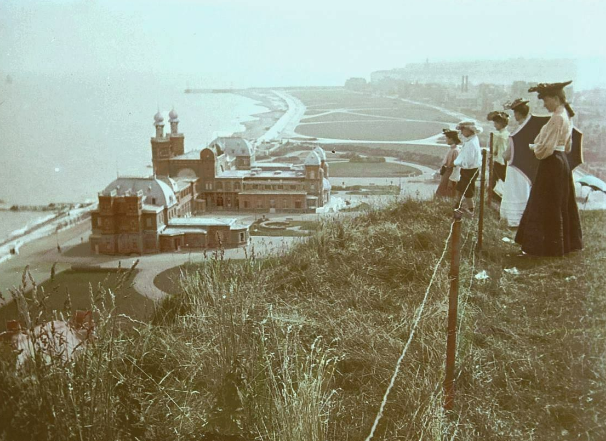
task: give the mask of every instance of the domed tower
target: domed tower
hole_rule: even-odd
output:
[[[323,169],[324,173],[324,177],[327,178],[329,177],[329,167],[327,161],[326,153],[325,153],[324,149],[319,146],[314,149],[314,152],[316,152],[320,158],[321,162],[321,168]]]
[[[156,130],[155,137],[151,138],[153,170],[156,175],[168,176],[169,172],[169,160],[171,156],[171,147],[169,138],[164,137],[164,119],[159,110],[154,117],[154,125]]]
[[[304,162],[305,172],[305,188],[308,195],[308,208],[316,208],[312,205],[309,205],[311,200],[316,201],[314,205],[321,202],[320,200],[322,193],[322,186],[324,173],[321,167],[321,159],[315,151],[311,151]],[[313,199],[309,200],[311,196]],[[320,204],[315,206],[321,206]]]
[[[214,191],[214,184],[216,173],[216,160],[215,155],[212,149],[208,147],[203,149],[200,153],[199,173],[200,179],[199,178],[200,187],[199,192],[202,193],[212,191]]]
[[[172,156],[179,156],[184,154],[184,135],[178,132],[178,124],[179,122],[178,115],[174,108],[169,112],[169,119],[171,130],[169,137],[171,146]]]
[[[154,125],[156,129],[156,133],[155,137],[158,138],[163,138],[164,136],[163,130],[164,128],[164,119],[162,115],[159,110],[158,111],[154,116]]]
[[[236,169],[241,170],[249,170],[251,167],[251,163],[254,161],[251,144],[245,139],[240,139],[238,145],[235,150],[236,160]]]

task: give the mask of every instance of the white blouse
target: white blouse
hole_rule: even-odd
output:
[[[479,168],[481,164],[481,151],[478,137],[475,134],[468,138],[462,136],[461,138],[463,142],[460,153],[454,162],[454,166],[459,166],[463,169],[472,169]]]

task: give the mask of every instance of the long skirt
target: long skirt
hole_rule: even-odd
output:
[[[530,192],[530,185],[528,179],[516,167],[508,167],[507,175],[505,180],[502,201],[500,207],[500,217],[506,220],[509,227],[518,227],[527,204]]]
[[[436,196],[449,197],[455,197],[455,190],[456,182],[449,180],[453,172],[454,167],[448,167],[443,175],[441,175],[440,183],[436,191]]]
[[[527,254],[538,256],[561,256],[574,251],[582,249],[582,234],[572,174],[564,152],[556,151],[550,156],[540,161],[536,177],[530,192],[528,203],[522,216],[515,240]]]
[[[494,191],[494,189],[498,181],[501,180],[505,182],[506,178],[507,166],[494,161],[493,166],[493,172],[492,176],[491,189],[493,198],[497,201],[501,201],[502,197]]]

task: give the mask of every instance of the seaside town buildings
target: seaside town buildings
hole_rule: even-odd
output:
[[[218,137],[203,149],[185,152],[183,134],[178,131],[179,116],[173,109],[169,114],[170,132],[164,134],[164,119],[159,111],[154,117],[155,135],[151,140],[153,172],[152,177],[119,177],[100,192],[98,208],[91,213],[92,231],[90,242],[92,252],[106,254],[143,254],[194,248],[244,246],[249,240],[249,224],[230,218],[192,217],[213,212],[310,212],[330,201],[329,168],[324,150],[319,147],[309,153],[302,166],[278,163],[256,163],[252,143],[240,137]]]

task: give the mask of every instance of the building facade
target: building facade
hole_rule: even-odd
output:
[[[319,147],[309,153],[303,165],[281,164],[255,161],[254,148],[248,140],[238,137],[218,137],[203,149],[184,152],[184,135],[178,132],[178,116],[174,110],[169,113],[171,132],[164,135],[164,118],[158,113],[154,118],[156,136],[151,139],[153,170],[157,176],[165,176],[178,181],[185,178],[196,179],[193,213],[203,213],[217,211],[301,212],[309,212],[323,206],[330,200],[329,168],[324,150]]]

